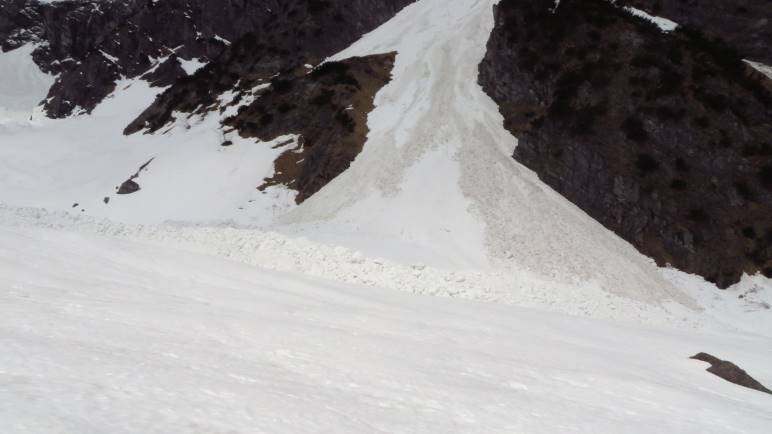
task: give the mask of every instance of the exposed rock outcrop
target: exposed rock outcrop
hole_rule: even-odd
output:
[[[520,140],[514,157],[537,173],[542,180],[659,263],[702,275],[723,288],[738,281],[743,272],[772,274],[772,101],[759,81],[749,79],[738,49],[704,36],[698,27],[682,26],[670,34],[604,0],[562,0],[557,8],[552,0],[503,0],[495,10],[496,22],[480,72],[480,81],[487,93],[498,103],[508,129]]]
[[[7,50],[31,41],[40,44],[34,54],[35,61],[45,71],[60,74],[44,106],[50,117],[64,117],[80,111],[89,112],[114,90],[118,77],[138,78],[162,63],[163,68],[155,71],[166,74],[161,78],[154,76],[147,78],[156,85],[166,86],[179,77],[179,70],[167,59],[172,56],[188,60],[196,59],[206,62],[216,59],[233,43],[248,34],[252,35],[242,47],[254,44],[263,47],[265,55],[249,59],[276,73],[304,54],[325,56],[343,48],[357,37],[385,21],[412,0],[238,0],[222,1],[200,0],[112,0],[68,0],[51,3],[34,0],[0,0],[0,48]]]
[[[377,55],[326,63],[309,73],[303,68],[276,77],[270,87],[260,94],[253,103],[240,109],[238,114],[226,120],[225,125],[233,127],[244,137],[254,137],[264,141],[269,141],[281,136],[293,134],[300,137],[296,148],[287,151],[277,158],[275,175],[260,186],[261,190],[273,185],[281,184],[298,191],[296,201],[300,203],[318,191],[326,184],[346,170],[362,149],[368,134],[367,117],[374,107],[373,101],[376,94],[390,79],[396,53]]]
[[[772,394],[772,390],[768,389],[752,377],[745,371],[733,363],[728,361],[721,360],[707,353],[700,353],[690,358],[711,364],[707,371],[725,380],[738,385],[766,393]]]

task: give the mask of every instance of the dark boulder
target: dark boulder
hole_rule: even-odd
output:
[[[707,371],[725,380],[738,385],[766,393],[772,394],[772,390],[768,389],[732,362],[721,360],[707,353],[700,353],[690,358],[711,364]]]
[[[130,179],[121,184],[117,191],[117,194],[122,195],[126,195],[135,193],[141,189],[139,185],[132,179]]]
[[[159,61],[172,55],[188,60],[195,59],[206,62],[218,59],[231,44],[251,33],[246,45],[252,48],[263,47],[262,56],[246,59],[240,66],[257,64],[276,73],[304,54],[330,55],[390,18],[400,9],[415,0],[328,0],[321,2],[302,0],[165,0],[161,2],[142,0],[69,0],[50,3],[37,0],[0,0],[0,48],[8,50],[29,42],[41,43],[32,56],[43,71],[60,74],[50,92],[45,107],[49,117],[58,118],[81,112],[89,113],[114,90],[118,77],[137,78],[149,72]],[[146,78],[157,86],[169,86],[176,79],[181,79],[180,70],[168,62]],[[227,73],[223,82],[234,84]]]

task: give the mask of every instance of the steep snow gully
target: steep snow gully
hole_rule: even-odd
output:
[[[534,174],[510,158],[517,140],[503,128],[503,120],[492,100],[482,90],[477,81],[477,67],[484,56],[486,43],[493,25],[493,0],[460,0],[449,3],[438,0],[424,0],[406,8],[398,16],[334,58],[391,51],[399,52],[392,81],[378,96],[369,121],[371,132],[364,151],[350,169],[305,205],[287,216],[290,221],[313,221],[329,217],[336,232],[342,228],[367,240],[370,246],[381,239],[398,240],[435,253],[427,257],[448,259],[436,265],[458,267],[485,266],[489,257],[520,275],[535,273],[555,284],[571,285],[577,282],[643,301],[675,300],[693,308],[693,304],[661,277],[653,263],[541,183]]]
[[[36,100],[9,99],[19,87],[1,85],[0,116],[0,432],[566,432],[764,432],[772,422],[772,402],[766,395],[730,384],[704,372],[705,364],[687,358],[704,351],[739,364],[763,384],[772,385],[772,285],[762,276],[746,276],[741,283],[723,292],[695,276],[659,267],[539,181],[537,176],[511,158],[517,140],[505,130],[497,107],[476,82],[493,23],[493,0],[419,0],[330,60],[397,51],[392,81],[377,94],[364,149],[349,169],[301,205],[295,205],[292,191],[278,185],[262,193],[255,188],[272,175],[274,159],[286,148],[236,137],[224,148],[221,115],[189,116],[178,113],[173,127],[160,134],[123,136],[121,132],[160,92],[141,81],[126,80],[91,114],[56,120],[42,118],[35,106],[51,77],[12,73]],[[0,71],[32,66],[25,48],[0,55]],[[152,159],[136,180],[143,189],[129,196],[116,195],[116,187]]]

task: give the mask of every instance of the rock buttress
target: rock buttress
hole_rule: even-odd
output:
[[[738,281],[744,272],[772,275],[772,105],[769,94],[758,81],[749,79],[739,52],[725,42],[706,37],[699,29],[683,26],[669,34],[603,0],[563,0],[556,10],[552,0],[503,0],[495,10],[495,28],[489,41],[487,54],[480,66],[480,82],[487,93],[496,101],[505,120],[505,127],[520,140],[513,157],[536,172],[543,181],[661,265],[669,264],[684,271],[698,274],[724,288]]]

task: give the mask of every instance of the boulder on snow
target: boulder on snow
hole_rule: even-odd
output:
[[[117,194],[122,195],[126,195],[134,193],[141,189],[139,185],[131,179],[124,182],[118,189]]]
[[[709,354],[702,352],[690,358],[711,364],[707,371],[725,380],[744,387],[760,391],[765,393],[772,394],[772,391],[747,374],[747,372],[731,362],[719,359]]]

